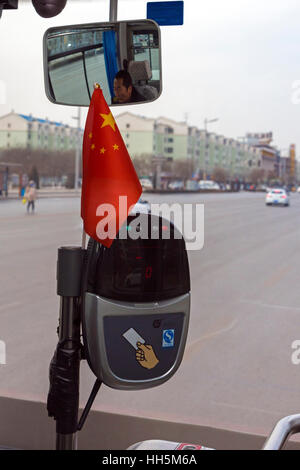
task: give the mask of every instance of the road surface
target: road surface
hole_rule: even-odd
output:
[[[192,306],[190,328],[184,360],[176,375],[164,385],[146,391],[130,392],[111,390],[103,385],[94,405],[94,409],[232,429],[238,431],[268,434],[277,420],[286,415],[299,412],[300,390],[300,366],[292,363],[292,343],[300,337],[300,297],[299,293],[300,277],[300,195],[292,194],[290,208],[266,207],[264,203],[265,193],[240,193],[226,194],[146,195],[150,202],[204,203],[205,217],[205,237],[203,250],[189,252],[192,288]],[[48,367],[57,342],[56,330],[58,322],[59,299],[56,295],[56,260],[57,248],[64,245],[81,245],[80,202],[79,198],[37,200],[37,211],[35,215],[27,215],[20,201],[0,201],[0,339],[6,343],[6,365],[0,365],[0,395],[46,402],[48,388]],[[81,369],[81,406],[84,406],[95,379],[85,362]]]

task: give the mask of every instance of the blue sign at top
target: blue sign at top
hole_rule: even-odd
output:
[[[162,26],[171,25],[183,25],[183,7],[184,1],[166,1],[164,2],[147,2],[147,19],[152,19]]]

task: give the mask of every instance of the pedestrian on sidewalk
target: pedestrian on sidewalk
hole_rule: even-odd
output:
[[[35,207],[35,201],[37,197],[37,193],[34,181],[30,180],[32,181],[29,181],[29,185],[27,186],[25,194],[25,198],[27,199],[27,213],[29,213],[31,206],[31,210],[33,214],[34,213]]]

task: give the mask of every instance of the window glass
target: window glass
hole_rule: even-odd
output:
[[[49,70],[50,80],[53,88],[55,88],[55,99],[58,101],[62,101],[71,103],[74,102],[75,96],[79,103],[88,101],[89,97],[86,85],[82,57],[82,53],[76,53],[69,55],[67,64],[64,57],[52,60],[49,65]],[[71,87],[69,81],[74,73],[73,70],[75,66],[77,72],[75,73],[81,78],[73,82]]]
[[[103,43],[103,31],[85,31],[83,30],[77,33],[66,34],[59,36],[57,32],[54,38],[48,38],[49,70],[49,75],[52,88],[55,92],[55,100],[73,104],[74,100],[83,105],[85,105],[89,102],[93,92],[93,84],[96,82],[100,84],[105,98],[108,103],[111,101],[106,72]],[[76,80],[71,78],[76,76]]]
[[[148,60],[152,71],[152,77],[150,81],[149,79],[149,84],[151,84],[151,81],[155,81],[160,80],[159,54],[158,36],[157,32],[146,33],[140,32],[133,32],[133,57],[135,61],[139,61]]]

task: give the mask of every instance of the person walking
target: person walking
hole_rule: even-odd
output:
[[[37,193],[34,181],[30,180],[32,181],[29,181],[29,185],[27,186],[25,194],[25,198],[27,199],[27,213],[29,213],[31,206],[31,210],[33,214],[34,213],[35,207],[35,202],[37,195]]]

